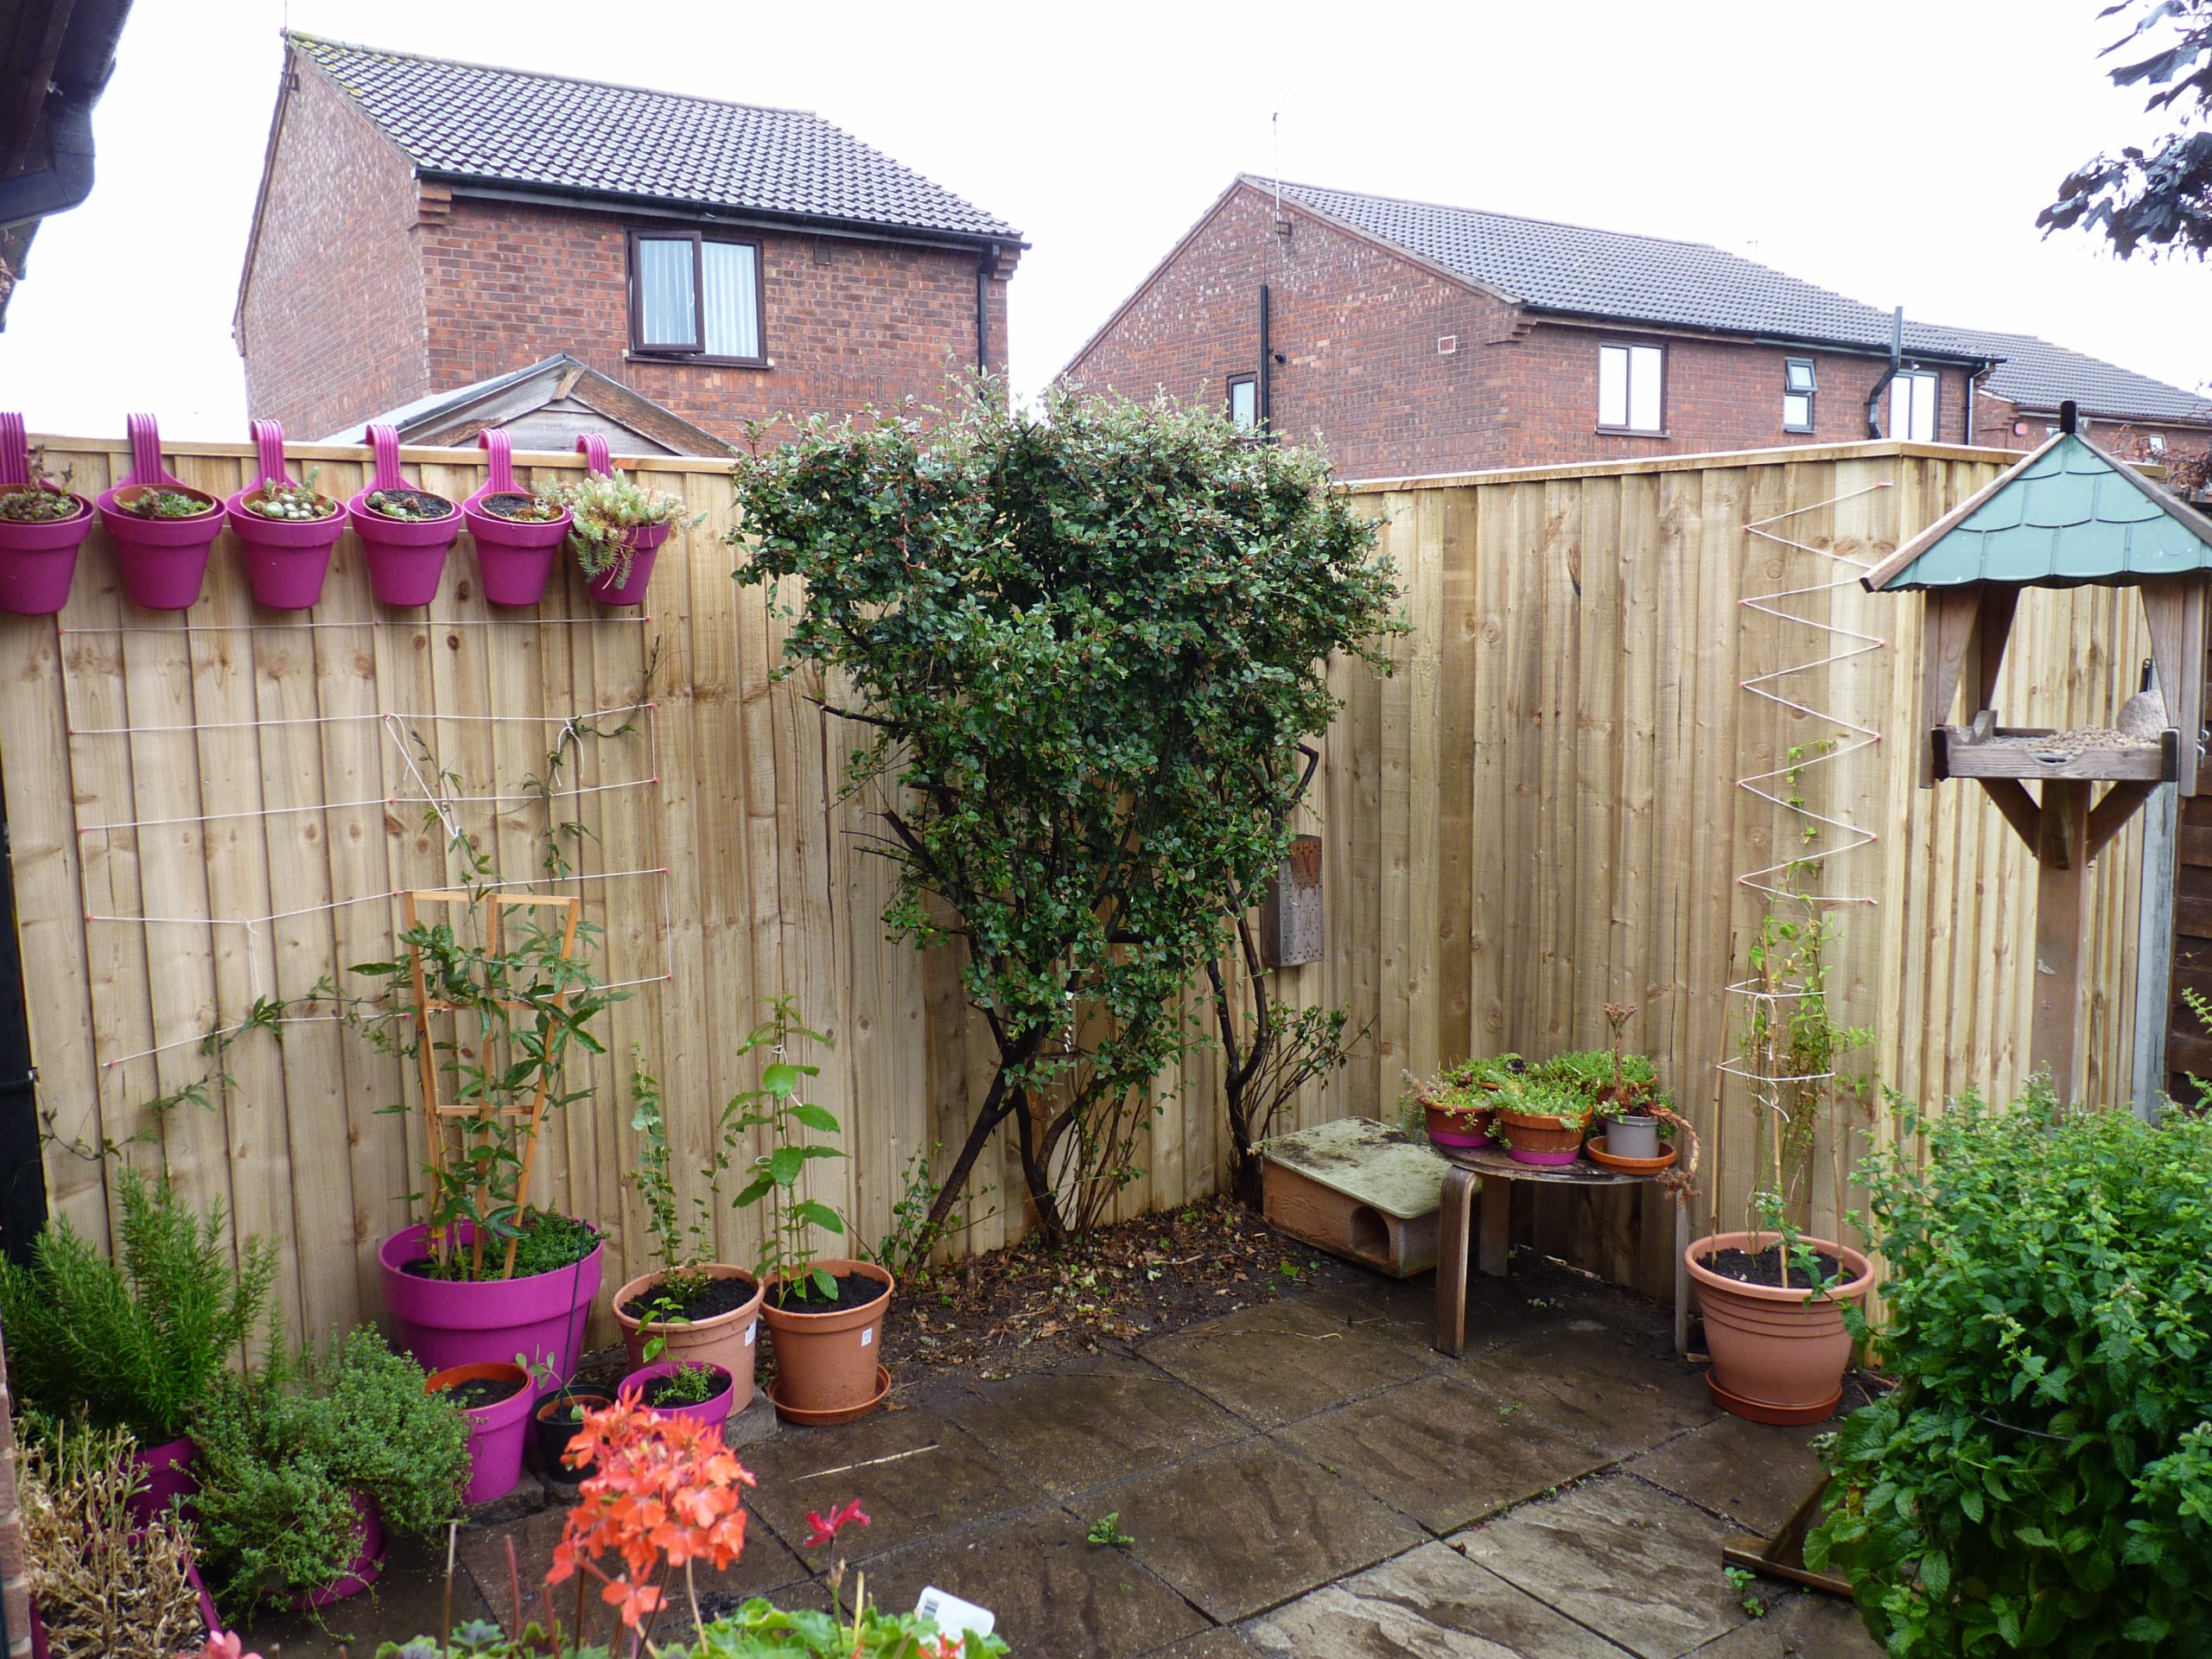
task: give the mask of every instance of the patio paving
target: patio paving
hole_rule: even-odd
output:
[[[1446,1659],[1873,1659],[1877,1650],[1847,1605],[1763,1582],[1756,1618],[1722,1573],[1720,1539],[1735,1529],[1771,1531],[1816,1478],[1808,1430],[1764,1429],[1714,1412],[1697,1370],[1671,1356],[1664,1310],[1546,1264],[1516,1262],[1515,1277],[1472,1287],[1468,1354],[1453,1361],[1427,1346],[1433,1284],[1332,1273],[1313,1292],[1006,1380],[936,1374],[899,1391],[899,1408],[839,1429],[785,1431],[740,1453],[760,1480],[747,1559],[713,1589],[819,1605],[824,1552],[803,1548],[806,1513],[859,1496],[874,1524],[845,1532],[839,1547],[884,1605],[907,1605],[931,1584],[993,1609],[1018,1659],[1255,1659],[1255,1656]],[[550,1556],[558,1510],[462,1535],[456,1613],[505,1607],[510,1537],[528,1587]],[[395,1560],[383,1603],[332,1610],[356,1653],[435,1627],[441,1565],[419,1550]],[[296,1622],[251,1633],[269,1659],[337,1655],[337,1642]],[[1090,1544],[1090,1524],[1114,1511],[1132,1543]]]

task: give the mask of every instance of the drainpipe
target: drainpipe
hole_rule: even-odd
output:
[[[1890,366],[1886,373],[1877,382],[1868,396],[1866,409],[1868,439],[1879,439],[1884,435],[1878,410],[1880,397],[1901,372],[1904,308],[1901,305],[1894,308]]]
[[[988,245],[988,251],[979,260],[976,270],[976,312],[979,371],[988,376],[991,367],[989,353],[989,280],[1000,258],[1001,245],[993,242]]]
[[[98,97],[97,89],[88,92],[56,87],[47,95],[50,162],[48,167],[0,182],[0,226],[11,227],[73,208],[86,199],[93,185],[92,109]]]
[[[1270,431],[1272,378],[1271,318],[1271,292],[1269,285],[1263,283],[1259,289],[1258,320],[1259,358],[1256,392],[1256,412],[1259,430],[1264,434]]]

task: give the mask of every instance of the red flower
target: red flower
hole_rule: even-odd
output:
[[[827,1520],[817,1512],[809,1512],[806,1517],[810,1530],[802,1547],[811,1548],[831,1542],[846,1524],[856,1522],[863,1527],[873,1523],[862,1510],[860,1500],[856,1497],[843,1505],[833,1508]]]

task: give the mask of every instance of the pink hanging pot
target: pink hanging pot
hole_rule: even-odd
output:
[[[377,423],[367,428],[373,456],[373,471],[370,482],[347,502],[348,519],[362,543],[374,597],[382,603],[401,608],[428,606],[435,598],[448,552],[463,525],[462,517],[449,499],[407,484],[400,472],[397,429]]]
[[[480,442],[488,455],[487,481],[462,505],[476,546],[484,595],[488,602],[505,607],[532,607],[542,601],[560,544],[568,534],[572,518],[565,509],[552,518],[517,519],[493,509],[526,510],[537,498],[518,486],[513,476],[510,441],[505,432],[487,428],[480,434]]]
[[[51,615],[64,608],[72,584],[78,551],[94,522],[91,502],[32,474],[24,420],[19,413],[0,412],[0,610],[21,615]]]
[[[187,610],[200,596],[211,546],[226,522],[222,502],[209,493],[184,485],[162,467],[157,425],[152,415],[132,414],[127,423],[134,466],[124,482],[101,493],[96,504],[100,518],[117,550],[124,592],[132,602],[148,610]]]
[[[622,532],[620,544],[623,553],[615,564],[588,580],[588,591],[593,601],[613,607],[643,604],[658,546],[665,541],[672,526],[666,524],[627,526]],[[576,438],[576,448],[586,455],[589,472],[612,477],[611,451],[605,436],[588,433]]]
[[[255,600],[265,608],[290,611],[309,610],[318,601],[327,573],[333,548],[346,525],[346,510],[337,500],[294,483],[285,474],[281,423],[258,419],[251,423],[259,460],[256,480],[249,487],[228,498],[226,509]]]

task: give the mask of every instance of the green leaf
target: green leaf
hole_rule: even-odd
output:
[[[811,1274],[812,1281],[821,1295],[826,1299],[835,1297],[837,1293],[837,1283],[835,1276],[825,1268],[815,1268]]]
[[[776,1185],[788,1189],[794,1185],[806,1163],[809,1148],[787,1145],[775,1147],[768,1155],[766,1175]]]
[[[840,1235],[845,1231],[842,1219],[836,1211],[825,1205],[815,1200],[801,1200],[791,1205],[790,1213],[793,1218]]]
[[[811,1103],[799,1102],[791,1108],[791,1115],[800,1122],[811,1128],[826,1133],[840,1133],[839,1121],[824,1108]]]
[[[798,1067],[785,1062],[774,1062],[764,1068],[761,1079],[761,1087],[764,1091],[779,1098],[790,1098],[798,1087],[801,1074]]]

